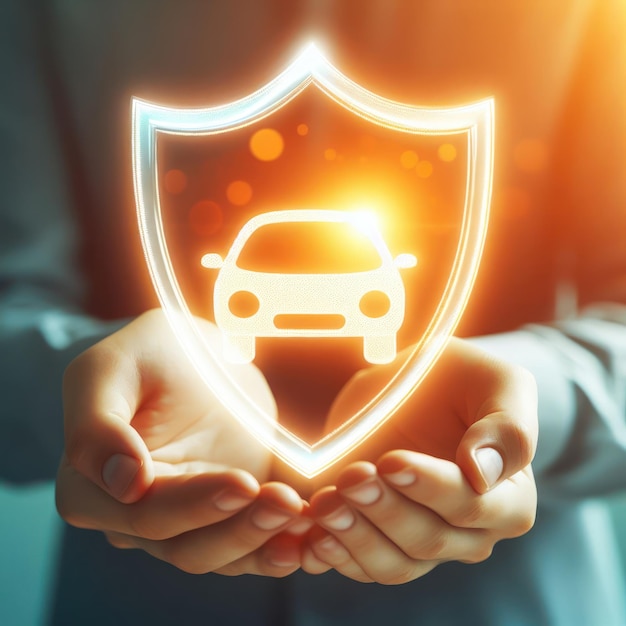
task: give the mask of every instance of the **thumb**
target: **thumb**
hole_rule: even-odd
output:
[[[104,342],[95,346],[75,359],[65,371],[63,389],[65,430],[65,462],[119,501],[125,503],[135,502],[142,497],[154,480],[153,463],[146,444],[131,424],[139,403],[141,385],[139,371],[133,359],[109,347]]]
[[[457,448],[456,461],[475,491],[482,494],[527,467],[533,459],[537,442],[537,410],[536,387],[533,377],[528,376],[512,376],[503,387],[493,393],[485,407],[499,407],[493,410],[486,409],[483,413],[478,413],[475,420],[466,431]]]

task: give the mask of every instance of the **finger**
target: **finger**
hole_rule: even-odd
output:
[[[461,470],[455,463],[411,451],[393,451],[384,455],[377,464],[378,472],[383,480],[405,497],[431,510],[452,526],[459,528],[471,528],[497,531],[500,538],[518,536],[528,531],[533,526],[536,508],[536,492],[530,471],[521,472],[485,494],[476,493]]]
[[[280,533],[272,537],[259,549],[221,568],[215,572],[225,575],[239,575],[243,573],[255,573],[275,577],[282,577],[291,573],[301,566],[301,548],[304,537],[314,524],[310,517],[307,517],[308,503],[304,502],[300,516],[296,519]]]
[[[113,349],[110,342],[102,342],[74,360],[65,372],[63,386],[66,454],[70,464],[94,483],[122,502],[134,502],[143,495],[154,479],[154,472],[150,455],[146,445],[130,423],[136,412],[140,396],[140,385],[138,369],[132,356]]]
[[[307,543],[301,547],[301,566],[302,570],[311,575],[317,575],[325,573],[333,569],[331,565],[317,558],[310,545]]]
[[[168,562],[189,573],[201,574],[220,570],[257,550],[271,538],[281,532],[298,518],[302,510],[302,502],[297,493],[285,485],[276,483],[269,483],[262,486],[261,491],[254,505],[232,517],[217,524],[194,530],[166,540],[157,541],[136,537],[131,540],[135,545],[157,558]],[[259,562],[252,559],[245,562],[251,569],[247,573],[264,573]]]
[[[428,561],[438,563],[450,560],[476,561],[485,559],[490,554],[494,541],[492,534],[482,529],[463,529],[451,525],[431,509],[406,497],[387,484],[379,477],[373,464],[361,462],[347,467],[338,478],[338,491],[351,507],[357,510],[394,544],[413,560]],[[457,493],[448,492],[447,498],[457,498]]]
[[[189,476],[179,475],[162,477],[156,480],[146,495],[138,502],[124,505],[110,496],[66,463],[60,469],[57,484],[57,507],[62,517],[70,524],[83,528],[102,529],[155,540],[166,539],[199,528],[217,523],[233,515],[251,503],[259,492],[258,482],[249,474],[241,470],[228,470],[211,475],[203,474]]]
[[[437,563],[418,562],[409,557],[363,516],[358,512],[347,506],[334,487],[319,490],[311,499],[311,514],[317,523],[322,527],[347,549],[352,558],[368,577],[382,584],[402,584],[418,577],[431,570]],[[349,563],[333,564],[334,568],[341,572]],[[319,550],[315,555],[322,560]]]
[[[288,531],[299,522],[296,521],[284,531],[272,537],[258,549],[229,564],[216,570],[218,574],[233,576],[249,573],[280,578],[288,575],[299,569],[301,564],[300,551],[301,538]]]
[[[531,463],[537,444],[538,431],[536,383],[531,374],[522,368],[500,362],[484,354],[484,362],[473,370],[479,373],[484,366],[491,369],[490,376],[476,376],[474,381],[469,381],[468,413],[473,419],[457,448],[456,461],[466,475],[472,486],[479,493],[484,493],[502,481],[520,471]]]
[[[302,569],[311,574],[320,574],[333,569],[344,576],[353,580],[366,583],[373,582],[372,578],[368,576],[356,562],[346,548],[331,534],[319,527],[314,527],[302,549]]]

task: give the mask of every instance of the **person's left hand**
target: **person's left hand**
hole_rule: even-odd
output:
[[[321,573],[331,568],[357,581],[401,584],[424,575],[439,564],[453,559],[471,564],[488,558],[497,541],[522,535],[533,526],[536,507],[536,489],[530,464],[537,441],[537,404],[535,380],[527,371],[491,358],[465,341],[452,340],[428,377],[394,417],[367,443],[350,456],[353,460],[334,479],[332,486],[319,489],[311,499],[311,515],[318,525],[311,531],[302,551],[302,568],[310,573]],[[376,367],[359,374],[347,385],[330,413],[331,426],[350,414],[388,380],[390,367]]]

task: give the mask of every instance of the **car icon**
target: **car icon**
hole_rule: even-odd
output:
[[[405,313],[405,291],[399,269],[414,267],[417,262],[415,255],[404,253],[393,258],[372,216],[364,213],[322,209],[292,209],[266,212],[251,218],[236,236],[225,258],[215,253],[204,254],[201,261],[204,267],[219,270],[214,286],[213,301],[215,323],[222,332],[225,358],[234,363],[247,363],[255,359],[256,337],[363,337],[363,357],[371,364],[389,363],[396,357],[396,335],[403,322]]]

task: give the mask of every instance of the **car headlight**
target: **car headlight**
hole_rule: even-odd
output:
[[[250,318],[258,312],[260,305],[259,299],[252,293],[248,291],[237,291],[231,295],[228,301],[228,308],[233,315],[240,318]]]
[[[359,308],[364,315],[371,318],[381,318],[389,312],[391,305],[389,297],[383,291],[369,291],[361,299],[359,303]]]

